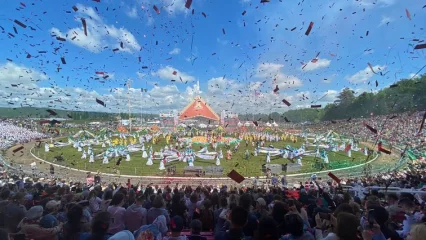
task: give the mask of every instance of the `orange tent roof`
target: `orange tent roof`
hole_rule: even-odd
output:
[[[197,117],[202,117],[210,119],[217,121],[219,121],[220,117],[209,107],[205,101],[198,96],[199,97],[195,97],[193,101],[186,107],[184,109],[180,115],[178,120],[183,120],[192,118]]]

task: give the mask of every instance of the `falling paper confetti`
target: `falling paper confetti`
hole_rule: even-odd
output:
[[[160,14],[160,11],[156,5],[154,5],[153,8],[157,14]]]
[[[87,29],[86,20],[83,18],[81,18],[81,20],[83,27],[85,36],[87,36]]]
[[[312,22],[311,21],[305,33],[305,34],[307,37],[310,33],[313,27],[314,23]]]

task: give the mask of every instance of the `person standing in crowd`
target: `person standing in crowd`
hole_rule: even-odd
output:
[[[142,194],[140,194],[136,196],[136,202],[130,206],[126,209],[125,218],[126,225],[127,229],[131,231],[131,232],[135,231],[141,227],[142,226],[147,224],[147,219],[146,221],[147,215],[147,210],[141,206],[143,205],[145,196]]]
[[[107,210],[111,215],[109,228],[108,231],[109,234],[114,234],[125,229],[125,215],[126,209],[122,207],[124,203],[124,195],[120,191],[113,196],[110,205]]]
[[[168,211],[163,207],[165,207],[165,203],[162,196],[161,195],[157,195],[154,200],[152,204],[152,208],[149,209],[147,213],[147,224],[151,224],[157,217],[161,215],[165,216],[167,224],[170,222],[170,219]]]
[[[215,240],[238,240],[245,239],[245,235],[243,229],[246,225],[248,221],[248,212],[242,207],[238,206],[236,207],[235,207],[230,211],[229,216],[230,226],[228,231],[225,229],[220,230],[216,235],[215,233]]]
[[[45,240],[50,239],[54,240],[58,239],[58,235],[62,230],[63,224],[61,223],[57,226],[53,228],[44,228],[40,226],[40,220],[43,215],[43,206],[32,206],[27,212],[24,219],[22,219],[21,223],[16,228],[21,229],[19,233],[25,234],[26,238],[30,239],[39,240]]]

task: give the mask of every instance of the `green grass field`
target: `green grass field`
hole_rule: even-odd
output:
[[[52,161],[54,157],[63,154],[65,161],[56,163],[70,167],[81,169],[93,172],[99,171],[105,173],[116,173],[116,168],[120,174],[147,176],[163,176],[167,173],[159,170],[159,160],[154,160],[153,166],[146,166],[147,159],[142,157],[142,152],[131,153],[131,160],[127,163],[124,157],[119,166],[116,166],[114,158],[109,159],[109,164],[102,164],[102,159],[95,160],[95,163],[89,163],[88,159],[81,159],[82,153],[70,146],[58,147],[50,148],[50,152],[45,152],[43,147],[33,149],[33,153],[37,156],[48,161]],[[251,154],[254,148],[250,145],[246,148],[245,142],[241,142],[239,150],[233,155],[231,160],[221,159],[221,167],[223,167],[225,174],[233,169],[245,176],[258,176],[262,175],[262,165],[266,163],[265,156],[261,154],[255,158],[252,154],[247,162],[244,157],[245,150],[248,148]],[[331,169],[335,169],[356,165],[362,163],[366,157],[360,152],[352,151],[352,158],[347,157],[345,152],[329,152],[328,155]],[[304,155],[302,161],[303,165],[301,169],[298,173],[313,172],[318,171],[314,166],[314,157]],[[274,147],[281,148],[288,145],[299,148],[302,143],[301,138],[295,143],[289,141],[271,142],[266,142],[265,146],[273,145]],[[177,161],[166,164],[166,167],[175,165],[177,174],[183,174],[183,170],[187,163]],[[215,160],[204,160],[196,158],[194,165],[204,167],[211,166],[215,166]],[[276,157],[271,157],[271,164],[284,164],[289,163],[289,160]],[[158,151],[166,145],[165,139],[161,139],[157,144],[153,145],[153,150]],[[103,152],[101,146],[94,146],[93,148],[96,154]],[[218,148],[218,151],[221,147],[225,158],[226,156],[226,146],[222,146]],[[200,147],[194,144],[193,147],[196,152]],[[306,150],[313,150],[312,146]],[[214,151],[210,147],[208,151]],[[146,144],[148,147],[152,144]]]

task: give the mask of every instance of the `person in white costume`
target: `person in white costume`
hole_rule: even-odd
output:
[[[148,158],[147,153],[145,149],[141,150],[143,151],[142,156],[142,158],[147,158],[147,156]]]
[[[105,142],[102,142],[102,148],[105,148],[106,147]]]
[[[80,144],[78,146],[78,152],[81,152],[82,150],[82,148]]]
[[[364,155],[367,156],[368,154],[368,149],[365,145],[364,147]]]
[[[126,156],[126,161],[130,161],[130,154],[128,152]]]
[[[270,154],[268,151],[266,157],[266,162],[269,163],[270,163]]]
[[[302,161],[302,157],[297,157],[297,164],[301,166],[303,166]]]
[[[149,166],[153,165],[152,157],[151,153],[148,157],[148,159],[146,165]]]
[[[216,165],[219,166],[220,166],[220,159],[218,155],[216,157]]]
[[[219,154],[219,158],[222,159],[223,159],[223,154],[222,149],[220,149]]]
[[[191,155],[188,159],[188,163],[190,167],[194,167],[193,158]]]
[[[87,157],[87,156],[85,151],[83,151],[81,159],[86,159]]]
[[[92,152],[89,157],[89,163],[94,163],[94,156],[93,152]]]
[[[351,157],[351,149],[349,149],[347,153],[348,157]]]
[[[103,159],[103,164],[108,164],[109,162],[108,158],[106,154],[104,154]]]
[[[45,143],[45,152],[49,152],[50,148],[49,150],[49,144],[47,143]]]
[[[165,159],[161,160],[160,163],[159,170],[165,170],[165,164],[164,163]]]

